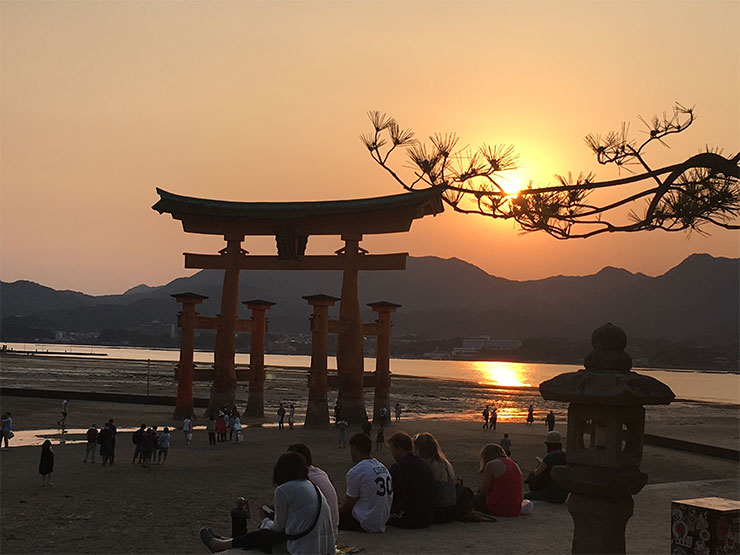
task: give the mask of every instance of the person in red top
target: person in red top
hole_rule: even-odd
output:
[[[523,497],[522,474],[517,464],[508,457],[500,445],[488,444],[480,451],[480,482],[479,493],[473,498],[473,508],[479,511],[499,517],[515,517],[520,515]]]
[[[94,423],[86,432],[86,437],[87,443],[85,456],[82,463],[86,463],[89,456],[91,459],[91,463],[95,462],[95,453],[97,445],[97,441],[99,433]]]
[[[220,411],[216,421],[216,431],[217,437],[219,442],[223,442],[226,441],[226,420],[225,415]]]

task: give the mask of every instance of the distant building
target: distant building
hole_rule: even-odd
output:
[[[522,344],[520,340],[504,339],[492,339],[488,336],[481,336],[477,337],[464,338],[462,347],[454,347],[452,353],[452,358],[469,359],[473,359],[477,357],[481,351],[509,351],[519,349]]]

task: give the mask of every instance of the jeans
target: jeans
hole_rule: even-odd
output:
[[[85,456],[82,462],[87,462],[89,456],[91,458],[91,462],[95,463],[96,441],[88,441],[87,443]]]

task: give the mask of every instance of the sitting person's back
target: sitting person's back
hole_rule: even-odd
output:
[[[387,440],[396,463],[390,469],[394,490],[392,517],[387,521],[389,525],[407,528],[423,528],[428,526],[434,521],[435,493],[435,480],[429,465],[420,457],[413,453],[413,439],[404,432],[397,432]]]
[[[455,518],[457,499],[454,469],[443,453],[435,437],[429,433],[419,433],[414,438],[414,450],[429,466],[435,482],[434,493],[434,522],[439,523],[451,522]]]
[[[488,444],[480,452],[480,464],[481,478],[479,492],[474,499],[473,506],[476,510],[495,516],[506,517],[514,517],[519,516],[523,499],[522,488],[522,474],[517,464],[508,457],[500,445]]]
[[[566,454],[562,447],[562,439],[560,433],[556,431],[549,431],[546,436],[545,443],[547,447],[547,453],[542,459],[533,473],[528,476],[527,480],[530,490],[523,496],[527,499],[532,500],[542,500],[554,503],[563,503],[567,499],[569,492],[558,485],[553,479],[551,475],[552,468],[556,466],[562,466],[567,464]]]
[[[352,460],[356,463],[346,474],[346,495],[344,503],[339,509],[339,529],[378,533],[383,532],[391,510],[392,501],[394,496],[392,478],[387,468],[379,461],[371,457],[372,443],[369,436],[363,433],[353,435],[349,442]]]

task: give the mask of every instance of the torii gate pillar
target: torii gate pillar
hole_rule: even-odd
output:
[[[391,420],[390,403],[390,384],[391,380],[390,365],[390,343],[392,328],[391,315],[400,305],[384,301],[367,304],[378,314],[377,327],[376,363],[373,419],[373,423],[381,423],[380,413],[381,408],[385,407],[387,418],[384,424],[389,424]]]
[[[327,396],[328,388],[327,370],[329,319],[329,308],[340,299],[326,295],[303,296],[313,308],[313,313],[311,319],[312,343],[311,368],[309,375],[309,393],[304,428],[326,428],[329,424],[329,412]]]
[[[245,415],[256,417],[264,417],[264,393],[265,371],[264,359],[265,341],[265,335],[267,327],[266,311],[276,303],[257,299],[243,302],[252,312],[250,331],[250,375],[248,399]]]
[[[196,305],[201,303],[209,297],[188,292],[172,295],[182,306],[182,310],[179,315],[178,322],[181,329],[181,341],[179,362],[177,368],[177,391],[176,406],[173,417],[182,420],[185,416],[194,417],[193,388],[194,360],[194,333],[197,326],[198,314],[196,310]]]
[[[337,347],[337,366],[339,381],[338,398],[343,418],[349,422],[355,424],[363,422],[366,417],[363,386],[364,366],[363,331],[358,292],[358,275],[359,259],[362,255],[360,251],[359,242],[362,236],[353,236],[343,235],[342,239],[346,242],[343,251],[345,265],[343,271],[339,320],[340,324]]]
[[[240,258],[244,252],[241,247],[244,236],[226,236],[227,245],[223,252],[225,269],[220,311],[218,322],[214,360],[214,381],[212,387],[207,414],[214,415],[222,407],[233,408],[236,403],[236,383],[235,362],[236,328],[239,286]]]

